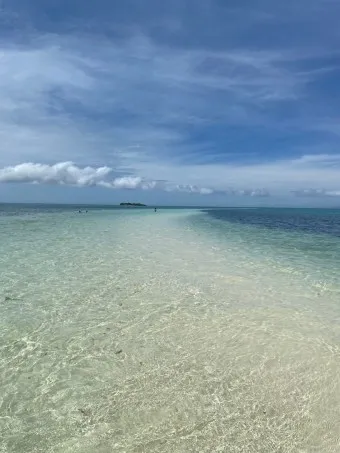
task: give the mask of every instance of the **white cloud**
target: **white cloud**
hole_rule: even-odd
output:
[[[273,129],[281,127],[280,122],[272,122],[270,105],[283,101],[303,98],[305,89],[319,75],[314,70],[300,71],[300,60],[306,58],[302,52],[266,51],[252,51],[248,49],[220,50],[195,49],[189,51],[177,48],[163,47],[141,37],[118,43],[70,37],[49,37],[27,46],[4,46],[0,51],[0,166],[0,180],[84,186],[95,185],[115,189],[163,190],[208,195],[214,193],[257,197],[302,191],[307,187],[327,187],[324,193],[336,193],[339,189],[339,169],[340,155],[331,155],[322,150],[313,156],[306,152],[298,158],[274,160],[267,156],[265,162],[250,164],[240,160],[228,161],[228,153],[235,153],[230,144],[218,144],[225,147],[223,160],[215,165],[212,152],[213,145],[206,151],[203,144],[192,142],[189,130],[191,125],[256,125],[271,124]],[[19,164],[27,161],[44,162],[40,164]],[[315,128],[316,120],[307,127]],[[50,162],[63,162],[53,166]],[[110,177],[113,172],[117,178]]]
[[[25,163],[14,166],[10,166],[0,169],[0,183],[24,183],[65,185],[81,187],[97,186],[115,190],[128,189],[157,190],[164,190],[170,192],[181,192],[205,195],[212,195],[218,191],[213,188],[201,187],[197,185],[185,184],[176,184],[172,181],[156,180],[148,179],[137,176],[127,175],[110,179],[110,175],[115,171],[109,167],[87,167],[81,168],[71,162],[62,162],[53,165],[49,165],[37,163]],[[236,190],[228,188],[217,192],[224,194],[229,194],[256,197],[269,196],[269,192],[263,189],[247,190]]]
[[[340,197],[340,188],[339,190],[335,190],[315,189],[301,189],[303,190],[298,190],[292,191],[293,194],[298,197],[309,197],[313,198],[324,197]]]
[[[111,184],[112,188],[121,189],[126,188],[131,189],[135,189],[141,186],[142,180],[140,177],[126,176],[124,177],[114,179]]]
[[[81,168],[71,162],[62,162],[52,165],[32,163],[25,163],[15,166],[11,166],[0,169],[0,183],[25,183],[66,185],[82,187],[91,186],[100,186],[113,189],[153,188],[153,182],[144,182],[141,177],[131,176],[118,177],[112,180],[108,180],[108,176],[114,171],[109,167],[97,167],[99,168],[87,167]]]
[[[161,187],[157,181],[148,181],[144,180],[140,177],[136,176],[122,176],[124,177],[119,177],[107,182],[108,181],[100,181],[99,185],[106,188],[115,189],[135,189],[150,190]]]
[[[11,164],[26,160],[54,160],[99,161],[112,166],[119,157],[119,150],[140,143],[140,152],[146,149],[156,154],[187,152],[182,142],[187,138],[182,129],[186,124],[220,121],[236,124],[257,124],[264,121],[261,105],[302,96],[307,83],[317,77],[313,72],[299,72],[298,63],[303,54],[279,51],[252,51],[245,49],[217,51],[197,49],[191,51],[159,46],[141,36],[118,43],[104,40],[54,36],[21,47],[9,46],[0,47],[0,139],[1,145],[0,164]],[[271,116],[267,115],[264,120],[269,121]]]
[[[239,193],[241,195],[255,197],[266,197],[270,196],[269,191],[265,189],[258,189],[252,190],[254,189],[250,189],[246,190],[240,190]]]
[[[191,165],[184,166],[171,164],[165,165],[160,161],[146,161],[142,163],[133,162],[131,166],[124,165],[125,176],[120,167],[114,168],[106,166],[98,167],[90,166],[82,167],[70,162],[62,162],[52,165],[37,163],[26,163],[0,168],[0,183],[27,183],[67,185],[80,187],[89,186],[99,186],[111,189],[163,190],[169,192],[180,192],[204,195],[219,194],[250,197],[287,196],[291,194],[301,197],[335,197],[340,195],[340,156],[332,156],[332,160],[335,164],[329,165],[330,160],[328,154],[310,157],[304,156],[300,159],[284,160],[254,165],[237,164]],[[267,186],[261,188],[265,181]]]
[[[132,162],[129,171],[141,175],[147,179],[156,179],[170,181],[188,190],[188,185],[207,188],[213,188],[215,192],[242,194],[249,196],[260,196],[265,197],[269,193],[273,196],[287,196],[293,191],[314,188],[326,187],[327,191],[337,191],[340,187],[340,161],[337,155],[332,156],[332,164],[328,155],[319,155],[310,160],[307,156],[303,156],[299,159],[280,159],[269,162],[256,163],[252,164],[232,161],[215,164],[205,163],[199,165],[195,164],[185,164],[170,162],[165,163],[161,160],[156,158],[141,162]]]
[[[75,165],[71,162],[63,162],[53,165],[49,165],[30,163],[25,163],[0,169],[0,182],[36,183],[49,184],[60,184],[80,186],[92,186],[97,184],[103,180],[112,170],[108,167],[104,167],[94,168],[90,167],[80,168]]]
[[[195,193],[203,195],[210,195],[214,193],[214,189],[210,188],[202,187],[198,187],[197,185],[183,184],[173,184],[169,183],[164,186],[166,191],[170,192],[174,191],[188,193]]]
[[[205,195],[209,195],[214,193],[213,189],[207,188],[201,188],[199,192],[200,194]]]
[[[318,154],[310,155],[312,154],[308,154],[292,160],[292,164],[306,166],[311,166],[320,165],[324,167],[327,166],[339,166],[340,164],[340,154]]]

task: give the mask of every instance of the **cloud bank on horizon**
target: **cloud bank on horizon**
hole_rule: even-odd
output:
[[[340,74],[339,28],[340,4],[335,0],[289,0],[282,5],[265,0],[257,0],[250,5],[246,0],[223,3],[216,0],[201,2],[175,0],[164,6],[155,0],[121,2],[72,0],[52,4],[39,0],[5,0],[0,5],[0,196],[5,201],[14,199],[6,188],[10,185],[17,201],[34,187],[46,185],[66,188],[62,196],[68,197],[78,187],[95,187],[104,189],[133,190],[160,203],[165,199],[179,205],[185,196],[206,203],[246,199],[249,204],[278,202],[326,204],[340,196],[340,88],[338,81]],[[101,190],[96,201],[101,202]]]
[[[110,179],[109,176],[113,173],[113,169],[109,167],[100,167],[96,168],[90,167],[80,168],[71,162],[63,162],[53,165],[48,165],[29,163],[20,164],[13,167],[6,167],[0,170],[0,183],[22,183],[63,185],[81,187],[90,187],[97,186],[109,189],[131,189],[154,190],[161,190],[169,192],[179,192],[196,193],[202,195],[211,195],[217,192],[216,189],[185,184],[173,184],[168,181],[144,180],[140,177],[136,176],[126,176]],[[221,193],[257,197],[263,197],[270,195],[265,189],[257,189],[237,190],[229,188],[219,191]]]

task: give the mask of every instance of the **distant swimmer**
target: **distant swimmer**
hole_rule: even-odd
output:
[[[154,212],[157,212],[157,208],[156,209],[155,207]]]

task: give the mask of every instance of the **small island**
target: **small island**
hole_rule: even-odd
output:
[[[132,207],[146,207],[146,205],[141,203],[136,203],[124,202],[119,204],[121,205],[119,206]]]

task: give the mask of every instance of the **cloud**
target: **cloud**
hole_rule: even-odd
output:
[[[306,87],[321,76],[310,70],[300,70],[307,55],[300,51],[252,50],[247,48],[214,50],[205,48],[190,50],[158,44],[142,35],[136,35],[119,42],[97,37],[93,39],[87,37],[46,35],[35,40],[29,39],[25,46],[3,45],[0,49],[0,131],[1,146],[0,163],[6,165],[28,160],[41,161],[69,160],[115,165],[123,156],[123,149],[139,144],[139,152],[135,154],[136,159],[143,159],[143,152],[165,157],[185,155],[194,148],[193,159],[200,159],[200,152],[190,129],[197,125],[205,130],[217,122],[228,126],[261,127],[270,124],[271,128],[281,129],[284,122],[276,120],[275,105],[304,98]],[[220,149],[221,143],[207,130],[210,143]]]
[[[153,158],[149,160],[145,157],[143,162],[131,162],[131,167],[126,163],[126,169],[148,180],[158,180],[171,181],[183,191],[193,191],[195,187],[213,189],[215,194],[222,193],[233,195],[242,195],[250,197],[265,197],[269,195],[273,197],[291,197],[293,191],[299,191],[308,188],[315,188],[326,187],[327,191],[332,192],[339,190],[340,160],[338,155],[319,154],[311,158],[307,155],[297,158],[278,158],[270,161],[266,160],[262,162],[239,162],[231,157],[227,162],[214,163],[204,162],[199,164],[175,162],[171,161],[164,163],[163,159]]]
[[[144,180],[140,177],[136,176],[123,176],[110,181],[101,181],[97,184],[103,187],[111,189],[135,189],[150,190],[158,188],[162,188],[161,187],[160,183],[156,181],[148,181]]]
[[[319,197],[339,191],[339,110],[335,93],[339,74],[339,51],[335,45],[338,19],[336,2],[312,0],[308,6],[259,0],[256,8],[210,1],[199,5],[190,1],[185,9],[178,0],[160,7],[156,1],[147,0],[143,10],[135,0],[131,0],[128,15],[119,2],[108,3],[100,1],[79,10],[73,6],[45,11],[46,5],[18,0],[5,8],[0,19],[6,15],[6,33],[0,34],[0,165],[7,178],[26,174],[26,182],[80,186],[93,185],[114,189],[158,190],[183,194],[244,196],[251,198],[281,195],[289,197],[308,188],[326,187]],[[32,166],[23,170],[20,165]]]
[[[318,189],[301,189],[303,190],[298,190],[292,191],[293,194],[298,197],[318,198],[321,197],[340,197],[340,189],[331,191],[332,190]]]
[[[179,192],[188,193],[195,193],[203,195],[210,195],[214,193],[215,192],[213,189],[204,187],[199,187],[195,185],[185,184],[165,184],[165,190],[169,192],[175,191]]]
[[[49,165],[37,163],[25,163],[0,169],[0,183],[24,183],[64,185],[81,187],[98,186],[113,189],[133,189],[140,188],[145,189],[154,187],[154,182],[149,182],[143,181],[141,177],[131,176],[118,177],[110,181],[109,175],[113,173],[113,169],[109,167],[97,167],[99,168],[87,167],[81,168],[71,162],[62,162],[53,165]]]
[[[169,192],[181,192],[204,195],[210,195],[217,193],[228,195],[237,195],[255,197],[269,196],[269,192],[265,189],[245,190],[238,190],[230,189],[220,190],[188,184],[176,184],[170,181],[145,179],[139,176],[134,176],[128,175],[111,179],[114,170],[109,167],[87,167],[81,168],[71,162],[62,162],[53,165],[49,165],[37,163],[25,163],[14,166],[10,166],[0,169],[0,183],[23,183],[63,185],[81,187],[92,187],[97,186],[115,190],[130,189],[153,190],[163,190]]]
[[[241,195],[255,197],[266,197],[270,196],[270,194],[268,190],[264,189],[259,189],[251,190],[247,189],[249,190],[243,190],[239,191],[240,196]]]
[[[333,154],[313,154],[315,155],[308,154],[292,160],[292,164],[299,166],[311,166],[334,167],[340,167],[340,154]]]
[[[90,186],[98,186],[110,189],[131,189],[150,190],[205,195],[240,196],[254,198],[259,198],[294,195],[298,197],[334,197],[339,196],[340,155],[321,154],[312,156],[305,155],[298,159],[288,159],[258,164],[231,163],[194,165],[190,164],[184,165],[173,163],[164,164],[163,160],[144,156],[144,161],[125,160],[123,166],[112,167],[106,166],[80,166],[70,162],[62,162],[50,165],[41,163],[26,163],[0,168],[0,183],[30,183],[63,185],[83,187]]]
[[[99,183],[104,187],[118,189],[135,189],[141,186],[142,180],[140,177],[126,176],[124,177],[116,178],[116,179],[110,182],[103,182]]]
[[[269,191],[265,189],[247,189],[237,190],[229,187],[222,189],[214,189],[210,187],[200,187],[196,185],[184,185],[180,184],[176,185],[167,184],[165,186],[165,190],[170,191],[175,191],[187,193],[196,193],[202,195],[220,194],[221,195],[243,196],[254,197],[269,197],[270,195]]]
[[[71,162],[63,162],[53,165],[49,165],[30,163],[25,163],[10,167],[6,167],[0,170],[0,182],[25,183],[58,184],[72,185],[81,187],[86,186],[92,186],[96,185],[104,179],[112,170],[108,167],[104,167],[94,168],[90,167],[80,168],[75,165]]]

